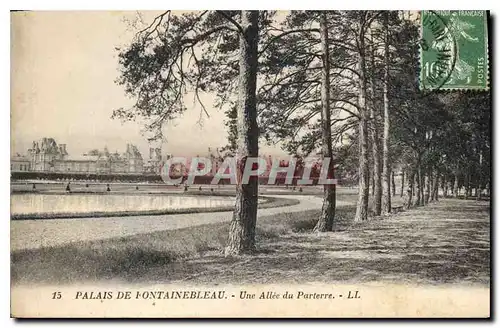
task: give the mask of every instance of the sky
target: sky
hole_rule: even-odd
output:
[[[148,153],[149,144],[141,132],[142,125],[137,122],[123,122],[111,119],[113,110],[130,105],[133,100],[126,97],[123,88],[114,83],[119,74],[118,53],[115,48],[129,44],[135,33],[128,22],[134,21],[137,16],[137,12],[46,11],[42,12],[19,12],[11,14],[11,154],[25,154],[33,141],[52,136],[58,143],[66,143],[69,154],[76,155],[81,154],[91,149],[108,147],[109,151],[124,151],[127,143],[136,144],[145,158]],[[200,116],[200,106],[194,104],[190,96],[186,100],[187,110],[182,117],[168,124],[164,129],[167,142],[161,145],[163,152],[180,156],[205,155],[208,149],[226,145],[227,133],[223,124],[224,112],[211,107],[213,95],[204,95],[203,99],[209,110],[210,118],[204,117],[202,126],[198,123]],[[283,154],[277,147],[261,146],[261,153],[272,154]],[[157,12],[141,12],[144,23],[151,22]]]

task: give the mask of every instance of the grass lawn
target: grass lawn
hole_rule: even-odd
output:
[[[353,222],[354,207],[338,207],[334,232],[315,234],[311,232],[320,210],[268,216],[258,221],[257,236],[258,252],[252,256],[226,257],[222,254],[228,232],[228,222],[98,241],[76,243],[66,246],[19,251],[11,253],[11,275],[13,284],[37,283],[42,284],[59,284],[107,282],[161,283],[172,282],[181,282],[193,284],[244,283],[277,283],[386,281],[404,283],[437,283],[488,284],[490,272],[490,222],[489,203],[470,200],[442,199],[438,202],[395,214],[385,218],[375,218],[369,221],[357,224]]]

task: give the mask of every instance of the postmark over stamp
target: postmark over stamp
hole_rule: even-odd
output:
[[[436,11],[421,11],[421,25],[422,31],[420,65],[420,90],[454,89],[474,90],[487,90],[489,86],[488,47],[487,12],[479,10],[440,10]]]

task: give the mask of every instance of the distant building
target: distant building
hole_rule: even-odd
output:
[[[32,148],[29,149],[28,152],[31,164],[31,171],[55,171],[55,161],[59,160],[63,160],[68,154],[66,150],[66,145],[64,144],[57,145],[56,141],[52,138],[44,138],[39,141],[33,141]]]
[[[11,171],[30,171],[31,169],[31,162],[29,157],[20,155],[21,154],[16,154],[15,156],[11,157]]]
[[[88,154],[78,155],[69,155],[66,148],[66,144],[57,144],[53,138],[44,138],[39,141],[34,141],[31,148],[28,151],[28,156],[16,156],[11,158],[11,169],[19,171],[57,172],[66,173],[100,173],[104,174],[115,173],[143,173],[144,169],[144,164],[142,156],[135,145],[127,144],[126,151],[122,154],[116,152],[112,154],[105,147],[103,151],[94,150]]]
[[[127,169],[127,173],[143,173],[144,169],[144,164],[143,159],[141,154],[136,146],[131,144],[127,144],[126,152],[124,153],[122,159],[120,160],[124,161],[123,166],[124,164],[126,171]]]
[[[144,171],[148,173],[160,173],[162,165],[163,165],[163,160],[161,152],[161,148],[149,148],[149,157],[144,167]]]
[[[54,168],[53,172],[66,172],[70,173],[83,172],[94,173],[99,172],[97,163],[98,159],[98,156],[86,156],[88,155],[74,156],[67,155],[62,159],[57,159],[53,161]]]

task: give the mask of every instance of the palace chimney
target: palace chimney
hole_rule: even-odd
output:
[[[59,144],[60,151],[62,155],[66,155],[67,153],[66,148],[66,144]]]

